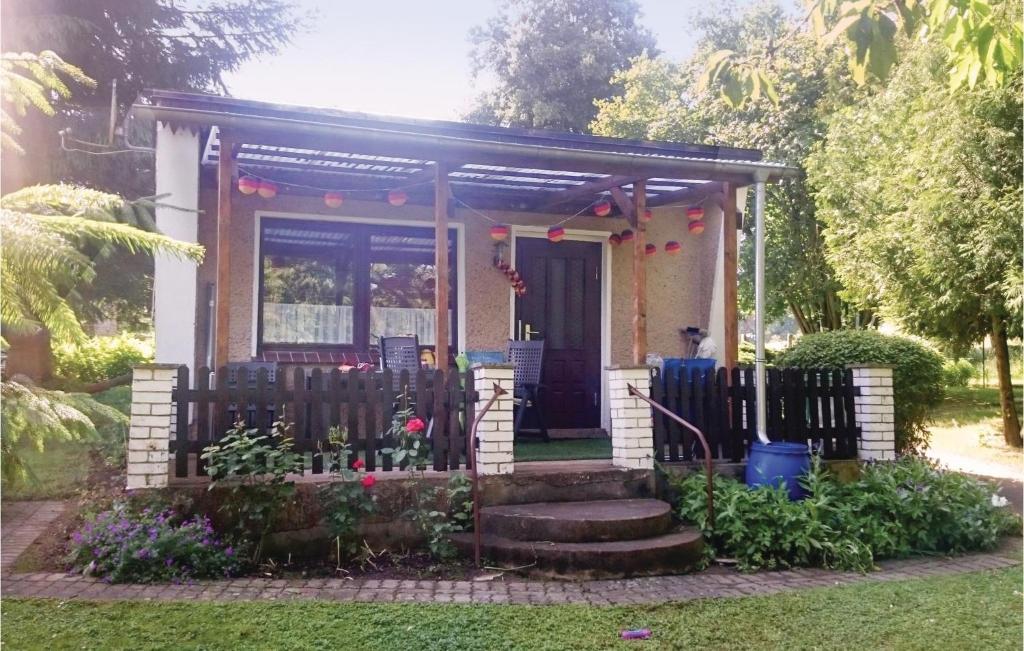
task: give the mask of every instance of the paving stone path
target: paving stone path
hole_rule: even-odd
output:
[[[892,581],[1014,567],[1022,564],[1020,543],[1012,544],[996,552],[955,557],[919,558],[882,562],[878,571],[866,574],[809,569],[743,574],[720,566],[698,574],[618,580],[572,582],[531,580],[506,576],[488,581],[390,580],[366,579],[272,579],[250,578],[197,582],[190,585],[109,585],[95,579],[61,573],[14,574],[7,567],[63,508],[61,504],[36,502],[29,506],[5,505],[3,512],[3,573],[0,591],[3,597],[36,597],[95,600],[188,600],[217,601],[309,599],[368,602],[481,603],[549,604],[578,603],[596,605],[644,604],[707,598],[773,594],[791,590],[875,581]]]

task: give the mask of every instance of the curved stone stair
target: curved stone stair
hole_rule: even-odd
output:
[[[616,578],[685,572],[694,568],[703,554],[703,539],[698,530],[687,527],[673,527],[671,505],[652,499],[622,499],[616,500],[536,503],[485,507],[481,509],[482,555],[503,566],[516,567],[528,566],[527,572],[560,578]],[[473,553],[473,533],[462,533],[453,535],[452,540],[460,550],[468,554]]]

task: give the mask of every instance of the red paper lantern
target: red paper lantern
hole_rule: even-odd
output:
[[[704,232],[705,228],[705,222],[698,220],[696,221],[691,221],[688,225],[689,232],[695,235],[699,235]]]
[[[408,199],[407,193],[403,190],[399,189],[389,191],[388,196],[388,201],[392,206],[399,207],[404,205]]]
[[[620,238],[621,242],[624,243],[632,241],[634,238],[634,233],[631,229],[626,229],[621,233]]]
[[[611,213],[612,207],[611,202],[603,200],[594,205],[594,211],[595,215],[603,217],[608,215]]]
[[[704,211],[703,207],[699,206],[694,206],[686,208],[686,214],[687,218],[691,221],[696,221],[701,219],[704,215]]]
[[[257,192],[262,198],[269,199],[276,196],[278,189],[276,184],[270,181],[264,180],[260,180]]]
[[[608,241],[613,246],[619,246],[622,242],[622,237],[618,234],[614,233],[609,236]]]
[[[243,176],[238,179],[237,185],[239,192],[245,195],[250,195],[257,192],[260,184],[259,180],[250,176]]]
[[[555,226],[550,228],[547,233],[547,237],[549,241],[557,243],[563,240],[565,236],[565,229],[560,226]]]
[[[343,204],[344,198],[343,194],[340,192],[326,192],[324,196],[324,201],[327,206],[331,208],[338,208]]]
[[[665,244],[665,252],[671,255],[679,254],[682,248],[680,243],[676,241],[670,241]]]
[[[650,222],[653,218],[653,213],[650,209],[646,209],[641,213],[640,220],[642,222]]]
[[[648,256],[652,256],[657,253],[657,249],[656,245],[652,244],[647,244],[645,247],[645,254]]]
[[[504,225],[495,225],[490,228],[490,236],[493,240],[498,241],[503,241],[507,238],[509,234],[509,230],[508,226]]]

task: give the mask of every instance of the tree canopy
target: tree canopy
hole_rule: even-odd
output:
[[[734,110],[722,104],[714,93],[699,88],[698,78],[709,56],[728,43],[754,52],[787,33],[792,23],[781,6],[769,4],[756,6],[743,13],[717,11],[696,21],[693,27],[705,34],[693,58],[680,64],[644,57],[637,58],[630,69],[618,74],[614,81],[620,92],[615,97],[598,102],[599,112],[592,129],[602,135],[734,145],[761,149],[767,158],[802,167],[809,152],[825,131],[829,114],[856,95],[836,49],[821,50],[809,35],[797,35],[781,45],[775,60],[775,87],[781,101],[776,106],[766,96]],[[852,325],[852,309],[838,297],[840,286],[825,259],[824,242],[811,195],[803,178],[769,187],[766,218],[768,240],[766,273],[769,319],[792,313],[804,333]],[[753,309],[753,239],[748,237],[741,243],[740,286],[741,308],[748,312]],[[749,219],[744,230],[751,232]]]
[[[638,21],[640,13],[637,0],[507,0],[497,17],[472,30],[474,78],[494,77],[495,87],[479,96],[475,109],[466,117],[471,121],[509,126],[556,129],[583,133],[596,115],[594,100],[610,97],[612,93],[611,78],[618,71],[629,67],[631,59],[645,52],[657,54],[654,37]]]

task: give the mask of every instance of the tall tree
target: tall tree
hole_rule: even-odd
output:
[[[836,51],[819,49],[808,35],[798,35],[779,45],[772,72],[778,104],[763,96],[734,111],[720,103],[716,94],[702,90],[697,82],[709,56],[728,44],[754,52],[790,32],[793,22],[780,5],[765,4],[740,13],[718,11],[696,20],[693,28],[704,35],[692,59],[677,65],[661,60],[639,57],[631,68],[614,79],[621,92],[615,98],[598,102],[599,112],[592,129],[602,135],[686,141],[750,147],[762,150],[767,157],[800,167],[825,130],[827,117],[836,107],[851,100],[854,92]],[[838,296],[841,288],[824,256],[824,243],[813,200],[803,178],[769,186],[766,216],[768,245],[766,271],[769,319],[792,314],[804,333],[855,325],[854,309]],[[753,237],[745,237],[741,245],[740,302],[745,312],[753,309]]]
[[[636,0],[507,0],[498,16],[472,31],[474,78],[480,78],[482,73],[494,78],[495,87],[481,95],[474,110],[467,116],[468,120],[508,126],[555,129],[584,133],[596,114],[594,100],[610,97],[613,91],[610,80],[616,72],[629,67],[631,59],[645,52],[657,54],[654,36],[639,24],[640,9]]]
[[[1004,435],[1008,444],[1022,446],[1020,427],[1011,385],[1007,337],[1021,333],[1020,284],[1024,241],[1020,211],[1022,196],[1022,112],[1020,72],[1009,86],[949,91],[949,54],[943,45],[925,45],[911,48],[883,91],[833,117],[824,147],[811,158],[808,170],[824,223],[828,255],[851,299],[878,304],[883,317],[897,322],[909,331],[964,347],[990,334],[997,359]]]
[[[78,89],[73,98],[62,98],[54,104],[54,115],[31,114],[23,125],[22,144],[33,156],[5,161],[2,191],[8,192],[27,185],[57,181],[75,182],[129,196],[144,196],[152,193],[152,158],[146,155],[91,156],[62,150],[57,132],[70,128],[70,137],[91,141],[107,142],[113,81],[117,83],[116,110],[120,119],[144,87],[227,92],[222,75],[261,55],[273,53],[288,42],[304,20],[289,0],[228,0],[217,2],[182,2],[174,0],[136,0],[121,2],[98,0],[5,0],[0,7],[0,34],[7,52],[37,52],[51,49],[64,60],[73,62],[97,83],[94,89]],[[91,149],[76,142],[68,147]]]

